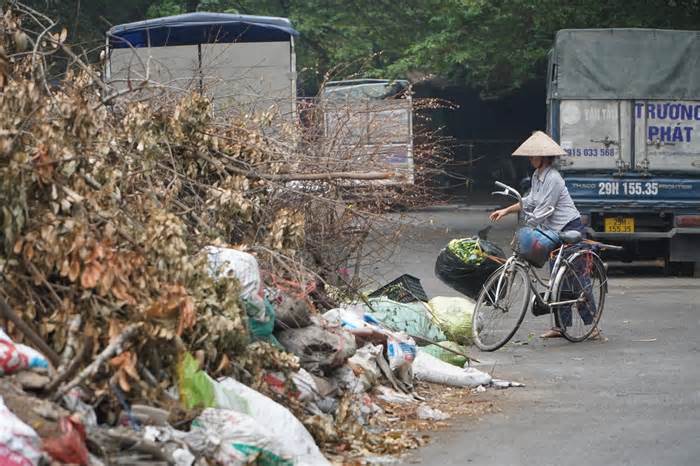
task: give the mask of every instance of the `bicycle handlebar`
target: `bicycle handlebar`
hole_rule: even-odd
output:
[[[503,188],[503,191],[495,191],[491,194],[498,194],[506,196],[515,198],[518,202],[522,204],[522,199],[519,192],[513,188],[499,181],[495,181],[495,185],[498,187]]]

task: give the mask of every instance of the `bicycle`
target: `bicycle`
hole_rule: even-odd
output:
[[[607,269],[597,252],[603,250],[621,250],[622,247],[582,239],[581,233],[577,231],[553,232],[537,225],[553,211],[551,207],[538,215],[534,212],[527,212],[522,207],[522,198],[516,189],[499,182],[495,183],[504,190],[492,193],[512,197],[520,203],[523,216],[512,242],[513,254],[485,282],[477,299],[473,319],[473,340],[477,347],[484,351],[495,351],[507,343],[518,330],[529,308],[535,316],[550,314],[566,339],[572,342],[580,342],[588,338],[596,328],[602,315],[607,291]],[[533,268],[542,266],[548,261],[553,264],[546,282],[537,275]],[[523,244],[534,237],[539,245]],[[538,292],[538,286],[544,291]]]

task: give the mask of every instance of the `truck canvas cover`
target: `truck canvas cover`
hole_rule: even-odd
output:
[[[556,35],[552,59],[554,74],[549,90],[549,97],[559,99],[647,99],[692,100],[700,99],[700,33],[693,31],[656,30],[646,29],[583,29],[579,30],[561,30]]]
[[[298,32],[294,30],[289,20],[285,18],[219,13],[196,12],[141,21],[115,26],[108,31],[107,35],[111,48],[132,48],[191,45],[205,43],[277,42],[289,40],[291,36],[297,36]]]
[[[106,81],[119,91],[133,89],[134,98],[173,96],[197,90],[210,97],[217,112],[234,114],[271,112],[277,121],[293,121],[295,112],[296,82],[294,39],[298,34],[287,18],[217,13],[195,12],[114,26],[107,33],[109,60],[106,71]],[[148,82],[152,87],[140,90],[143,82]]]
[[[674,173],[683,175],[700,173],[700,78],[700,32],[644,29],[588,29],[558,31],[550,59],[548,86],[549,126],[552,135],[569,154],[562,161],[562,169],[566,171],[634,173]]]

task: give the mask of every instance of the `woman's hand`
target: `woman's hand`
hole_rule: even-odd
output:
[[[490,220],[494,222],[497,222],[502,218],[508,214],[508,213],[507,209],[498,209],[490,214]]]

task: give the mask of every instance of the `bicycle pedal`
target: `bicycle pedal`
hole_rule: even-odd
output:
[[[539,299],[535,299],[535,300],[532,307],[532,311],[533,315],[538,316],[549,314],[551,311],[549,307],[540,300]]]

